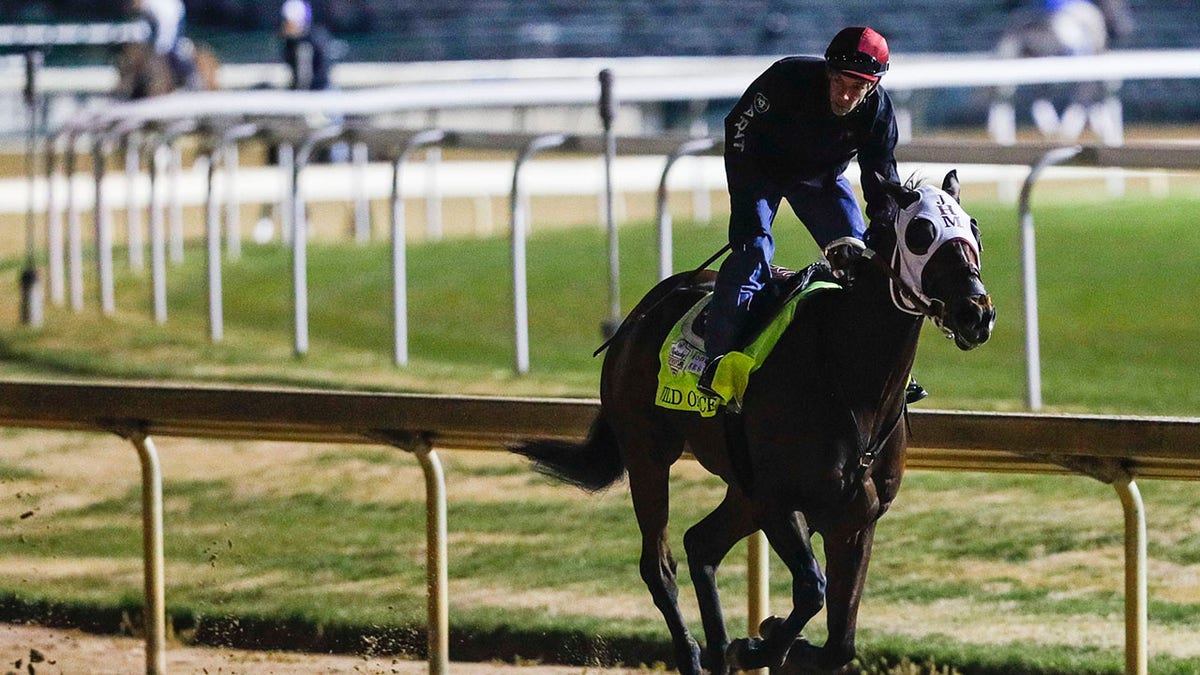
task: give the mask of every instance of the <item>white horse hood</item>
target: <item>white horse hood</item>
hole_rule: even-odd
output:
[[[961,240],[974,252],[976,259],[980,261],[980,250],[977,237],[971,225],[971,218],[956,200],[939,188],[924,184],[916,189],[922,197],[900,215],[896,227],[897,242],[893,254],[891,265],[905,285],[924,298],[922,275],[927,263],[941,246],[951,241]],[[911,313],[920,314],[916,306],[893,290],[893,298],[899,308]]]

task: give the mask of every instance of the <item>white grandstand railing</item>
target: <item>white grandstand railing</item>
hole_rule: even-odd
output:
[[[0,427],[66,430],[113,433],[134,443],[141,463],[146,673],[164,673],[166,641],[162,477],[154,436],[387,445],[413,453],[425,473],[429,673],[440,675],[448,671],[447,515],[445,481],[437,449],[501,450],[518,441],[536,439],[583,440],[599,408],[595,400],[485,398],[242,387],[142,385],[135,383],[0,381]],[[1125,665],[1129,675],[1148,673],[1147,537],[1144,507],[1135,478],[1200,480],[1200,419],[1073,415],[1051,415],[911,410],[912,437],[905,465],[911,469],[1088,475],[1114,487],[1122,503],[1125,541]],[[753,635],[768,613],[765,538],[759,532],[750,538],[748,629]]]
[[[652,82],[660,86],[659,100],[688,100],[692,98],[737,98],[751,79],[784,54],[748,56],[614,57],[379,63],[346,63],[335,65],[331,77],[336,87],[348,89],[434,84],[463,84],[500,81],[529,86],[539,81],[576,80],[591,81],[601,69],[611,68],[619,80]],[[1028,59],[1000,59],[984,53],[948,54],[895,54],[886,82],[888,90],[909,91],[955,87],[989,87],[1071,82],[1193,78],[1200,77],[1200,50],[1115,50],[1101,55]],[[109,93],[115,83],[115,70],[108,66],[46,68],[47,91],[96,94]],[[289,76],[286,66],[279,64],[224,64],[219,70],[219,82],[224,89],[247,89],[265,85],[286,86]],[[19,90],[23,82],[18,74],[0,72],[0,90]]]

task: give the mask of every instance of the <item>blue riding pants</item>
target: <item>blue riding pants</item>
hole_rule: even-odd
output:
[[[705,350],[710,359],[736,348],[748,321],[752,300],[770,278],[770,266],[775,248],[771,227],[784,197],[821,249],[842,236],[864,237],[865,222],[848,179],[841,175],[817,185],[805,183],[781,189],[770,186],[739,189],[731,185],[731,214],[729,227],[730,253],[719,268],[706,329]]]

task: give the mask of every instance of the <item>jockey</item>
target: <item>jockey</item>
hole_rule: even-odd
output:
[[[878,83],[889,67],[889,48],[883,36],[869,27],[846,27],[830,41],[824,58],[797,56],[780,59],[755,79],[725,119],[725,162],[731,209],[729,228],[730,253],[718,271],[705,337],[707,363],[698,387],[710,396],[717,365],[726,353],[739,347],[755,295],[769,279],[774,249],[772,226],[782,199],[786,200],[829,260],[836,263],[862,250],[866,224],[850,183],[843,174],[852,158],[857,158],[869,222],[887,216],[888,203],[879,177],[899,183],[894,155],[898,133],[891,99]]]
[[[182,0],[132,0],[132,7],[134,12],[143,16],[151,26],[150,43],[156,53],[166,58],[171,68],[173,76],[178,86],[188,86],[195,74],[195,68],[188,41],[181,39],[181,31],[186,11]]]

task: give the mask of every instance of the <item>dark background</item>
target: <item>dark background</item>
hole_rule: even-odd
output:
[[[1009,0],[641,0],[313,0],[314,16],[345,43],[344,61],[422,61],[567,57],[766,55],[822,52],[832,34],[845,25],[868,24],[886,36],[894,53],[919,54],[986,52],[993,48],[1019,2]],[[257,0],[188,0],[184,34],[210,45],[224,62],[260,63],[280,60],[280,43],[276,35],[280,2]],[[1129,4],[1136,28],[1118,47],[1133,49],[1200,48],[1200,3],[1195,0],[1132,0]],[[1200,82],[1176,80],[1126,82],[1122,91],[1126,122],[1190,122],[1200,117]],[[125,3],[78,0],[0,1],[0,23],[109,20],[126,19]],[[973,90],[940,90],[938,107],[927,111],[918,123],[951,124],[968,120],[977,124],[986,94]],[[103,50],[57,50],[48,57],[49,63],[96,62],[112,58]]]

